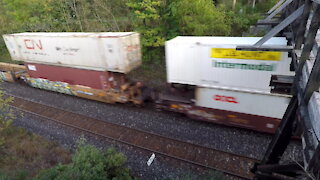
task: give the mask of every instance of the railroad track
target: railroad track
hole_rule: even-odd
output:
[[[249,171],[253,164],[259,160],[222,151],[186,142],[140,130],[130,128],[120,125],[95,119],[87,116],[67,111],[46,105],[23,99],[22,98],[13,96],[15,101],[9,105],[24,112],[33,114],[58,123],[83,131],[122,143],[149,151],[158,154],[195,165],[219,171],[229,176],[239,179],[252,179],[253,175]]]

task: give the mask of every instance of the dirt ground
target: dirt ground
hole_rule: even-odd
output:
[[[0,180],[1,176],[6,177],[18,177],[16,176],[33,177],[40,171],[44,169],[50,168],[60,163],[63,164],[71,162],[71,153],[67,150],[55,143],[47,140],[37,135],[30,133],[23,129],[12,126],[0,133],[0,137],[4,137],[4,144],[0,148]]]

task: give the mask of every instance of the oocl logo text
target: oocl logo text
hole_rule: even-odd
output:
[[[223,102],[238,104],[239,103],[236,99],[235,97],[227,96],[218,95],[214,95],[213,98],[213,100]]]

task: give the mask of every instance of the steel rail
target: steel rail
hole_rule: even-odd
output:
[[[40,117],[73,128],[98,136],[114,141],[131,146],[135,147],[161,155],[167,157],[174,159],[191,164],[213,170],[219,171],[227,175],[242,179],[252,179],[252,177],[237,174],[227,170],[203,164],[186,159],[181,158],[158,150],[148,148],[132,143],[119,139],[108,136],[100,133],[94,132],[88,129],[84,128],[68,123],[60,121],[54,118],[49,117],[18,107],[14,105],[9,105],[12,107],[21,111]],[[106,124],[109,124],[132,130],[146,134],[166,139],[173,142],[178,142],[192,146],[198,148],[203,148],[209,151],[214,151],[218,153],[223,153],[223,154],[248,160],[253,162],[257,162],[260,160],[256,159],[247,157],[224,151],[218,150],[192,143],[186,142],[172,138],[137,129],[130,128],[125,126],[96,119],[80,114],[73,112],[68,111],[48,105],[42,104],[31,100],[27,100],[17,96],[8,94],[7,95],[15,98],[20,100],[29,102],[50,108],[55,109],[58,111],[77,115],[82,116],[86,118],[102,122]]]

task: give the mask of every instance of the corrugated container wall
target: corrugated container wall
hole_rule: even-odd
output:
[[[28,75],[32,78],[37,78],[46,79],[50,81],[64,82],[73,85],[80,85],[85,86],[96,89],[101,89],[118,88],[125,83],[123,78],[124,74],[120,73],[109,72],[103,71],[88,70],[75,68],[72,68],[57,66],[46,65],[44,64],[26,63],[28,71]]]
[[[227,90],[214,88],[196,88],[196,105],[202,107],[217,109],[222,110],[254,115],[274,118],[281,119],[287,107],[291,97],[287,95],[262,93],[251,93],[253,92]]]
[[[141,64],[141,51],[139,34],[132,32],[109,32],[107,33],[24,33],[3,35],[6,45],[13,60],[23,61],[33,63],[52,65],[84,69],[100,71],[109,71],[114,72],[127,73]]]
[[[240,90],[246,90],[262,92],[270,92],[269,82],[272,74],[283,75],[293,75],[293,72],[290,72],[290,66],[291,60],[286,52],[258,51],[237,51],[235,46],[242,45],[252,45],[262,38],[258,37],[178,37],[166,42],[166,51],[167,79],[169,83],[189,84],[204,87],[215,87],[234,88]],[[273,46],[287,46],[287,39],[280,37],[274,37],[267,41],[264,45]]]

